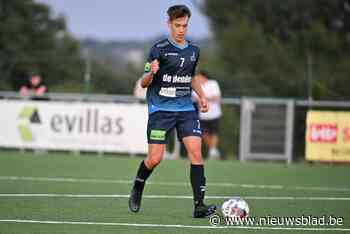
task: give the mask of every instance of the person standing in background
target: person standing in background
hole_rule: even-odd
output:
[[[41,75],[37,73],[32,73],[27,83],[20,88],[20,93],[22,97],[29,97],[34,100],[46,100],[47,98],[43,96],[48,92],[48,89],[44,82],[43,83]]]
[[[221,156],[218,148],[219,140],[219,129],[220,119],[222,115],[221,104],[220,106],[221,98],[221,91],[218,82],[215,80],[210,79],[206,71],[199,71],[196,75],[200,82],[202,86],[203,91],[205,94],[208,100],[210,108],[207,113],[200,112],[199,115],[201,126],[203,133],[203,139],[205,143],[208,147],[209,159],[220,159]],[[196,94],[194,94],[194,99],[197,100]]]

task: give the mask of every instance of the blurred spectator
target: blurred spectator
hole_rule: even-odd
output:
[[[138,98],[140,101],[145,102],[146,98],[147,88],[142,88],[141,86],[141,82],[142,78],[139,78],[136,83],[134,89],[133,93],[134,97]]]
[[[204,71],[200,71],[196,74],[195,78],[200,80],[201,85],[204,92],[205,93],[209,103],[209,108],[208,112],[204,113],[199,112],[199,116],[201,125],[201,128],[203,132],[203,139],[205,143],[208,147],[209,159],[220,159],[221,155],[218,149],[219,139],[218,132],[219,134],[219,124],[222,114],[220,102],[221,100],[221,93],[220,88],[216,80],[208,79],[208,74]],[[194,99],[197,100],[198,98],[194,93]]]
[[[41,75],[37,73],[33,73],[30,77],[27,83],[20,88],[20,93],[22,97],[28,97],[34,100],[45,100],[48,99],[43,96],[48,92],[48,89],[44,82],[42,80]]]

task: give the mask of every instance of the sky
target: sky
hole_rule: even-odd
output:
[[[63,14],[66,18],[68,30],[76,37],[80,39],[87,38],[92,38],[105,41],[112,40],[144,40],[153,38],[162,34],[166,34],[168,31],[166,22],[167,18],[166,11],[169,6],[176,4],[185,4],[192,10],[192,16],[190,21],[188,35],[193,38],[200,39],[205,38],[211,35],[207,18],[192,4],[191,0],[99,0],[36,0],[34,1],[44,3],[52,7],[54,15]]]

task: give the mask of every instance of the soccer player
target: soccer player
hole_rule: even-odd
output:
[[[145,183],[155,167],[161,162],[165,149],[169,132],[176,128],[178,137],[184,144],[191,164],[190,173],[190,179],[192,187],[194,200],[194,208],[193,217],[198,218],[209,216],[216,211],[216,205],[204,205],[205,185],[205,180],[203,162],[201,151],[201,133],[200,122],[191,99],[191,95],[192,89],[196,92],[199,98],[199,108],[201,112],[207,112],[209,107],[207,99],[204,94],[199,81],[193,78],[199,57],[199,48],[186,40],[185,38],[191,13],[188,7],[184,5],[174,5],[169,8],[167,12],[169,17],[168,22],[170,33],[169,37],[156,43],[151,49],[145,68],[143,78],[141,82],[142,87],[147,87],[147,99],[149,114],[147,130],[148,148],[148,153],[146,157],[139,166],[129,200],[129,207],[132,212],[138,212],[140,208],[142,195]]]

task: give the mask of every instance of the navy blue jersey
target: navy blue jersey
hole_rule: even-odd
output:
[[[199,58],[199,48],[190,43],[186,43],[183,47],[178,45],[170,39],[165,39],[156,43],[151,49],[145,68],[145,72],[150,72],[150,63],[156,59],[159,61],[159,71],[154,75],[152,83],[148,86],[147,95],[147,100],[149,112],[150,114],[158,111],[191,111],[195,110],[192,102],[191,95],[192,89],[191,84]]]

